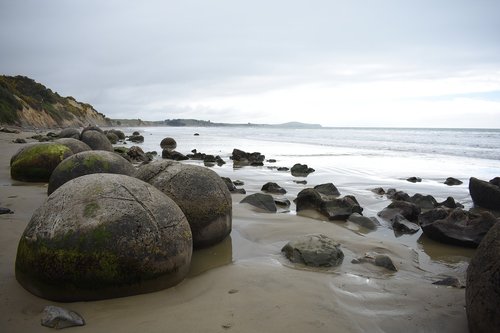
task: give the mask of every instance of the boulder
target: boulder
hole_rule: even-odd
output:
[[[311,173],[315,171],[313,168],[308,167],[308,165],[306,164],[302,164],[298,163],[293,166],[292,165],[291,172],[292,176],[301,177],[305,177]]]
[[[444,184],[448,185],[449,186],[454,186],[463,184],[463,182],[458,179],[452,177],[448,177],[445,181]]]
[[[128,149],[126,153],[130,160],[134,162],[148,162],[152,160],[151,156],[150,156],[146,153],[138,146],[133,146]]]
[[[62,130],[61,130],[58,135],[59,138],[69,138],[80,139],[80,136],[81,134],[79,130],[75,128],[66,128]]]
[[[223,180],[227,187],[230,192],[233,193],[246,194],[246,192],[244,189],[240,189],[236,188],[235,184],[232,182],[230,178],[226,177],[221,177],[222,181]]]
[[[161,141],[160,146],[162,149],[166,149],[175,150],[177,146],[176,140],[170,137],[166,137]]]
[[[29,182],[47,182],[49,179],[53,171],[61,161],[73,154],[69,147],[64,145],[53,143],[35,143],[23,147],[11,158],[10,165],[10,171],[12,179]]]
[[[153,185],[174,200],[185,214],[190,225],[193,236],[193,244],[196,249],[217,244],[230,234],[232,227],[232,202],[231,195],[226,185],[219,175],[210,169],[200,166],[184,164],[167,160],[147,164],[140,167],[137,172],[136,177]]]
[[[392,188],[387,190],[386,195],[388,198],[394,201],[410,201],[410,196],[406,193],[402,191],[398,191]]]
[[[409,202],[413,203],[414,204],[422,210],[427,210],[432,209],[438,206],[438,203],[434,197],[430,195],[423,195],[419,193],[414,194],[411,198],[410,196]]]
[[[422,180],[422,179],[418,177],[412,176],[414,177],[410,177],[406,180],[409,182],[415,183],[423,181]]]
[[[277,210],[276,204],[274,199],[271,195],[267,194],[260,193],[256,193],[251,195],[250,195],[241,200],[240,203],[247,203],[251,205],[261,209],[268,212],[275,213]]]
[[[458,208],[453,210],[442,208],[436,208],[436,209],[423,213],[419,217],[419,222],[424,233],[428,237],[439,242],[467,247],[477,247],[485,235],[492,226],[499,220],[487,211],[480,214],[475,214]]]
[[[55,140],[54,143],[61,144],[67,146],[72,152],[74,154],[85,151],[89,151],[92,150],[88,145],[81,141],[77,139],[73,138],[62,138]]]
[[[286,194],[287,192],[287,191],[276,183],[272,182],[268,182],[262,186],[261,191],[262,191],[275,194]]]
[[[402,201],[394,201],[381,211],[377,215],[389,221],[393,220],[394,216],[399,215],[403,216],[406,219],[410,221],[417,221],[418,217],[422,210],[416,205],[410,202]]]
[[[85,132],[88,131],[96,131],[101,133],[104,134],[104,131],[98,126],[94,125],[90,125],[86,127],[82,130],[81,135]]]
[[[144,142],[144,137],[141,135],[138,134],[134,134],[128,137],[129,142],[130,141],[136,143],[140,143]],[[133,133],[137,133],[139,132],[135,132]]]
[[[54,170],[49,180],[48,189],[48,193],[49,195],[67,182],[75,178],[85,175],[99,173],[104,173],[121,174],[131,176],[135,175],[135,169],[130,162],[119,155],[113,152],[98,150],[94,151],[90,150],[75,154],[67,158],[58,165]]]
[[[96,150],[103,150],[113,152],[113,147],[111,143],[108,139],[105,134],[95,130],[87,130],[82,132],[81,136],[81,140],[88,145],[91,149]]]
[[[445,207],[454,209],[455,208],[463,208],[465,207],[461,204],[455,201],[456,200],[452,197],[448,197],[447,199],[440,203],[438,203],[438,207]]]
[[[249,153],[238,149],[233,149],[232,155],[231,158],[233,160],[233,164],[236,166],[243,166],[247,165],[256,166],[262,166],[265,159],[265,156],[258,152]]]
[[[496,223],[488,232],[484,237],[471,260],[467,270],[466,297],[466,308],[469,330],[471,333],[482,332],[492,332],[497,331],[500,326],[500,318],[499,314],[500,304],[500,223]]]
[[[111,144],[117,144],[117,143],[119,140],[118,136],[114,133],[113,132],[109,132],[105,134],[108,139],[109,140]]]
[[[111,129],[106,132],[111,133],[112,133],[116,135],[117,136],[119,140],[125,140],[125,135],[123,131],[115,129]]]
[[[326,184],[321,184],[314,187],[315,191],[316,190],[324,197],[332,198],[340,196],[340,193],[336,187],[333,183],[324,183]]]
[[[489,182],[484,181],[473,177],[471,177],[469,181],[469,191],[473,201],[475,205],[481,206],[481,207],[493,210],[500,211],[500,186],[495,183],[495,179],[493,179]]]
[[[15,143],[24,144],[28,142],[24,139],[22,138],[17,138],[11,142]]]
[[[371,190],[374,193],[378,195],[382,195],[386,194],[385,190],[381,187],[378,187]]]
[[[334,267],[339,265],[343,262],[344,254],[339,243],[325,235],[321,234],[312,234],[303,236],[289,242],[282,248],[281,252],[292,262],[314,267]]]
[[[352,260],[351,263],[356,264],[366,263],[370,263],[377,266],[385,268],[388,270],[393,271],[397,271],[397,269],[392,260],[389,256],[382,254],[372,253],[368,253],[363,257],[357,258]]]
[[[187,219],[179,207],[168,197],[149,184],[129,176],[110,174],[92,174],[76,178],[66,183],[48,197],[41,207],[36,210],[19,241],[15,266],[17,280],[27,290],[40,297],[63,302],[93,300],[133,295],[163,289],[179,283],[188,274],[192,252],[192,237]]]
[[[295,199],[296,209],[297,212],[308,209],[313,209],[326,216],[330,220],[347,220],[352,213],[361,213],[363,209],[359,205],[354,196],[346,196],[342,198],[333,198],[327,195],[322,195],[318,190],[309,188],[299,192],[297,198]]]
[[[162,154],[162,158],[164,159],[168,159],[176,161],[186,160],[189,159],[189,158],[181,153],[174,150],[167,149],[163,149]]]

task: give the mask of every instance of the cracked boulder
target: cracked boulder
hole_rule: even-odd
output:
[[[217,173],[205,167],[164,160],[141,166],[136,173],[136,177],[153,185],[177,203],[187,217],[193,236],[193,244],[195,248],[200,248],[210,246],[220,242],[232,231],[232,198],[227,186]]]
[[[66,183],[48,197],[46,201],[35,211],[19,242],[15,266],[16,278],[23,287],[37,296],[55,301],[84,301],[126,296],[155,291],[172,286],[183,280],[189,270],[192,252],[192,235],[185,215],[175,202],[151,185],[138,179],[123,175],[107,174],[92,174],[76,178]]]

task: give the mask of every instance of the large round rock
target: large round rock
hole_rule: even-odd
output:
[[[221,241],[231,232],[232,222],[232,203],[231,196],[223,180],[213,171],[205,167],[183,164],[172,161],[161,161],[142,166],[137,172],[136,177],[153,185],[173,199],[180,207],[188,219],[193,236],[193,245],[197,248],[209,246]]]
[[[497,331],[500,327],[500,317],[499,313],[500,305],[500,222],[497,222],[488,232],[481,242],[467,269],[466,310],[467,314],[469,329],[471,333],[480,332],[490,332]]]
[[[73,154],[71,150],[67,146],[55,143],[37,143],[28,145],[22,148],[11,158],[10,165],[11,177],[16,180],[31,182],[47,182],[49,179],[53,171],[61,161]]]
[[[92,300],[125,296],[154,291],[175,285],[185,277],[189,269],[192,252],[192,236],[186,217],[173,201],[151,185],[129,176],[109,174],[93,174],[80,177],[68,182],[47,198],[44,204],[35,211],[19,242],[15,267],[17,279],[22,286],[37,296],[56,301],[71,301]]]
[[[73,138],[61,138],[54,141],[54,143],[56,143],[64,145],[71,149],[71,150],[74,154],[84,151],[88,151],[92,149],[88,146],[88,145],[81,141],[77,139]]]
[[[130,176],[134,176],[135,169],[130,162],[121,156],[113,152],[98,150],[96,151],[86,151],[70,156],[59,164],[54,170],[49,180],[48,189],[48,193],[49,195],[61,186],[70,180],[84,175],[98,173],[103,173],[122,174]]]
[[[106,135],[96,130],[87,130],[82,132],[81,136],[81,140],[94,150],[101,150],[112,151],[114,150],[112,145],[108,138],[107,139]]]

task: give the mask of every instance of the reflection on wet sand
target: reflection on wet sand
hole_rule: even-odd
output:
[[[191,263],[191,267],[187,277],[194,277],[203,273],[211,269],[226,265],[232,262],[232,241],[231,236],[227,236],[223,241],[213,246],[207,248],[195,250],[193,252]]]

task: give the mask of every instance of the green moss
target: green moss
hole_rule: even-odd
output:
[[[85,206],[83,216],[87,218],[96,216],[96,213],[100,206],[95,202],[91,202],[93,203],[90,203]]]
[[[14,179],[24,181],[48,181],[52,172],[61,161],[72,154],[71,150],[67,146],[56,144],[38,144],[22,151],[11,164],[11,177]]]
[[[108,161],[97,155],[90,155],[86,156],[83,162],[84,166],[88,169],[90,170],[94,170],[109,171],[110,167],[109,161]]]

